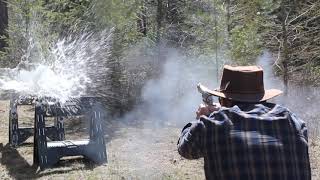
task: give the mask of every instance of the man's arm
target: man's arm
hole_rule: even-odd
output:
[[[194,121],[187,124],[183,129],[180,137],[178,141],[178,151],[180,155],[188,159],[197,159],[203,157],[204,144],[205,132],[205,127],[202,121],[198,120],[199,121]]]
[[[290,113],[291,117],[291,118],[293,121],[297,130],[298,130],[300,135],[303,137],[307,144],[308,140],[308,132],[305,122],[303,120],[296,116],[296,114],[292,113]]]
[[[191,122],[186,125],[183,129],[180,137],[178,141],[178,151],[180,155],[188,159],[197,159],[203,157],[204,143],[206,136],[206,128],[202,120],[202,118],[207,119],[210,114],[215,111],[219,110],[221,106],[219,104],[215,103],[211,105],[209,105],[201,104],[196,112],[196,119],[200,119],[201,120]]]

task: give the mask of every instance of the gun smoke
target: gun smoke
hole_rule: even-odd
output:
[[[202,101],[201,97],[196,88],[199,82],[213,89],[219,86],[216,80],[216,66],[214,56],[200,57],[194,58],[185,56],[177,50],[170,49],[167,55],[163,65],[160,77],[148,81],[143,88],[142,93],[142,104],[138,105],[133,111],[125,115],[125,117],[121,120],[130,121],[139,119],[147,126],[160,127],[173,126],[182,128],[186,123],[195,119],[195,112],[199,105]],[[309,134],[311,138],[317,137],[320,133],[320,122],[317,120],[320,115],[317,110],[319,106],[319,94],[316,87],[298,85],[300,86],[289,85],[289,90],[287,96],[282,95],[269,101],[286,106],[294,112],[301,118],[306,121],[309,128]],[[268,51],[264,51],[262,55],[257,58],[256,64],[262,66],[264,70],[264,80],[266,89],[276,88],[284,91],[284,85],[280,77],[275,75],[274,70],[275,57]],[[225,57],[219,57],[220,59],[218,66],[221,72],[224,63],[232,62]]]
[[[288,95],[281,95],[272,100],[274,102],[283,105],[287,107],[291,110],[299,117],[304,120],[307,124],[308,129],[308,133],[311,140],[318,139],[320,134],[320,123],[319,119],[320,115],[318,109],[320,105],[320,94],[319,88],[311,85],[300,85],[302,84],[296,85],[292,83],[288,85]],[[273,65],[275,64],[276,58],[268,51],[264,51],[262,55],[257,59],[257,64],[263,67],[264,71],[264,79],[266,87],[275,88],[282,90],[285,88],[281,76],[276,76],[274,72]]]
[[[146,124],[156,127],[162,127],[167,125],[172,126],[181,126],[190,121],[195,119],[195,111],[202,101],[201,94],[199,94],[196,87],[199,82],[200,82],[214,89],[217,85],[215,69],[215,62],[213,58],[208,56],[193,58],[188,57],[182,54],[178,50],[172,49],[167,49],[167,54],[165,59],[161,59],[164,63],[159,77],[147,81],[142,90],[141,96],[142,100],[142,104],[137,105],[135,109],[126,115],[125,115],[124,120],[129,121],[137,119],[143,120]],[[224,62],[221,61],[219,66],[222,66]]]

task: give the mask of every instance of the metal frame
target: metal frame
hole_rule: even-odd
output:
[[[81,98],[80,103],[82,106],[74,112],[66,111],[66,107],[61,107],[58,103],[48,108],[48,105],[44,104],[38,101],[35,106],[34,137],[34,165],[39,166],[41,170],[49,167],[57,163],[62,157],[69,156],[77,156],[81,155],[90,160],[94,162],[99,164],[107,162],[107,156],[102,123],[102,115],[101,110],[97,102],[95,102],[93,98],[85,98]],[[90,126],[89,139],[75,140],[52,141],[48,142],[46,137],[48,132],[45,125],[46,117],[51,116],[61,118],[65,116],[79,115],[81,114],[86,116],[90,121]],[[48,114],[48,109],[51,111]]]
[[[14,147],[16,147],[24,143],[29,137],[33,136],[34,128],[35,127],[19,127],[19,123],[18,106],[22,106],[26,105],[33,106],[34,104],[35,99],[31,97],[18,97],[20,98],[13,99],[10,101],[9,120],[9,144]],[[64,128],[63,119],[60,117],[56,117],[54,122],[54,126],[49,126],[45,128],[46,134],[49,139],[54,140],[64,140]]]

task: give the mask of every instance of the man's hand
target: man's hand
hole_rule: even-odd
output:
[[[200,104],[198,109],[196,113],[196,119],[199,119],[201,115],[209,116],[212,112],[217,111],[219,110],[221,106],[219,105],[221,104],[216,103],[212,105],[210,105]]]

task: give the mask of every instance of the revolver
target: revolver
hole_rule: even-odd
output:
[[[210,92],[209,94],[209,89],[201,84],[199,83],[198,82],[197,88],[199,92],[200,93],[202,94],[202,98],[203,102],[207,105],[215,106],[216,104],[214,102],[214,98],[212,94]]]

